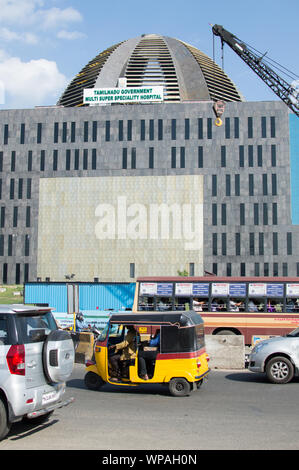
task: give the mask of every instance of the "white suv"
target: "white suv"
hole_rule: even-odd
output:
[[[65,380],[69,378],[73,370],[75,354],[73,342],[68,332],[58,328],[50,308],[46,307],[35,307],[19,304],[17,305],[0,305],[0,440],[6,436],[12,423],[25,418],[42,420],[47,417],[57,408],[67,405],[72,402],[72,398],[62,401],[62,397],[65,392]]]

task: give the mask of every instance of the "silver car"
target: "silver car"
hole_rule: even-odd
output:
[[[253,349],[249,357],[249,364],[248,368],[253,372],[265,372],[268,378],[272,383],[279,384],[285,384],[292,380],[294,376],[299,376],[299,327],[285,336],[273,337],[259,342]]]
[[[38,422],[46,418],[57,408],[71,403],[74,399],[62,400],[65,390],[65,380],[70,377],[73,369],[75,355],[73,342],[68,332],[58,328],[50,308],[21,305],[0,305],[0,440],[6,436],[12,423],[24,419],[33,419]]]

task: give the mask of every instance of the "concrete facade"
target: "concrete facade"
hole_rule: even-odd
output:
[[[246,275],[295,276],[299,274],[299,229],[291,223],[289,114],[283,102],[227,102],[222,126],[216,126],[211,102],[202,102],[72,108],[56,107],[0,111],[0,165],[1,195],[0,282],[9,283],[33,281],[38,277],[59,281],[71,270],[76,274],[75,280],[93,281],[93,277],[109,281],[127,280],[144,275],[177,275],[174,271],[186,269],[190,274],[201,275],[205,271],[234,276]],[[199,194],[191,202],[203,203],[203,250],[184,250],[181,245],[170,248],[167,240],[160,240],[161,253],[169,248],[175,253],[177,264],[170,262],[174,255],[169,253],[160,264],[151,266],[151,256],[140,262],[140,252],[150,253],[149,239],[142,240],[138,248],[132,239],[126,248],[122,267],[118,270],[118,255],[113,254],[113,243],[102,245],[94,233],[94,242],[105,255],[105,266],[111,264],[110,274],[99,268],[87,267],[83,256],[76,255],[88,242],[79,237],[86,217],[85,205],[72,225],[76,211],[66,214],[63,201],[55,192],[55,184],[64,187],[64,197],[74,194],[74,201],[92,185],[102,185],[101,202],[107,204],[125,192],[131,201],[147,205],[155,199],[146,191],[153,191],[153,196],[161,192],[161,201],[169,203],[169,193],[166,182],[169,177],[175,177],[174,187],[199,185]],[[73,231],[74,238],[81,241],[72,249],[66,246],[69,265],[59,255],[60,237],[68,231]],[[44,212],[48,200],[52,205],[51,213]],[[137,187],[142,188],[147,195],[140,198]],[[177,203],[184,204],[188,199],[178,197]],[[125,182],[120,194],[119,185],[122,178]],[[146,178],[143,187],[137,178]],[[57,266],[57,271],[50,269],[50,264]],[[156,254],[159,259],[159,247]]]

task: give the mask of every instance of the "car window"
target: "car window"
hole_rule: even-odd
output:
[[[5,317],[1,316],[0,317],[0,345],[5,345],[9,344],[8,337],[8,329],[7,320]]]
[[[18,337],[19,343],[25,344],[37,342],[44,341],[50,332],[57,329],[56,323],[51,312],[41,315],[16,315],[16,324],[18,333]]]

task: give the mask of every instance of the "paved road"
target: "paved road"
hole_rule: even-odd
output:
[[[0,443],[0,450],[63,449],[97,450],[104,449],[145,449],[176,450],[193,449],[229,449],[234,450],[253,449],[299,449],[298,403],[299,389],[299,379],[287,385],[274,385],[267,382],[264,376],[245,370],[239,371],[227,371],[213,370],[210,374],[208,382],[199,390],[189,397],[179,398],[171,397],[165,387],[153,386],[121,389],[115,386],[105,385],[102,391],[95,392],[85,389],[83,379],[85,366],[76,364],[72,377],[68,382],[67,396],[74,396],[76,401],[71,405],[56,411],[47,422],[39,426],[18,423],[14,425],[7,439]]]

